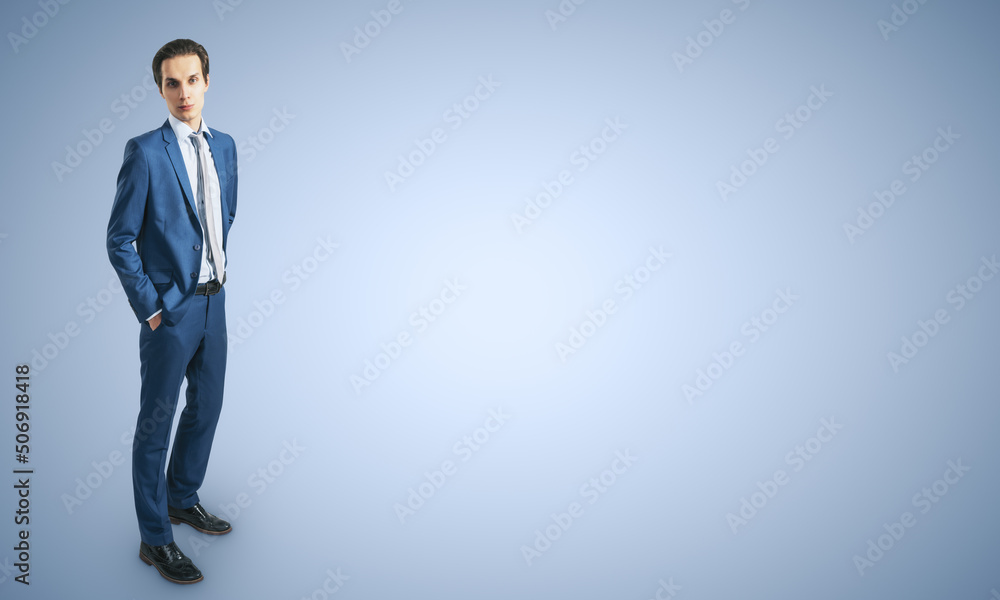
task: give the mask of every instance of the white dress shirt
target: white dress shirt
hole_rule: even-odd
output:
[[[168,117],[170,125],[176,135],[187,172],[192,192],[196,196],[198,192],[198,181],[197,174],[198,168],[197,155],[190,136],[194,131],[185,123],[170,114]],[[207,152],[206,161],[209,166],[206,176],[206,183],[211,200],[206,207],[214,212],[215,234],[221,248],[222,238],[221,195],[218,175],[212,154],[207,141],[202,147]],[[212,279],[212,270],[208,258],[209,243],[206,235],[201,245],[202,249],[202,259],[199,280],[199,284],[204,283]],[[217,278],[221,283],[225,269],[225,260],[224,249],[221,256],[215,257],[215,264],[218,271]],[[212,136],[203,117],[200,128],[197,133]],[[195,204],[198,199],[193,197]]]

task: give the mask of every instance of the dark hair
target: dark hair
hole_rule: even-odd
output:
[[[209,74],[209,58],[207,52],[203,46],[189,39],[176,39],[166,44],[159,49],[153,58],[152,67],[155,82],[156,82],[158,89],[162,89],[162,77],[161,68],[163,61],[177,56],[196,55],[200,60],[202,68],[202,76],[207,78]]]

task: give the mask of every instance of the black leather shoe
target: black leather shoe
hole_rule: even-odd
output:
[[[186,523],[202,533],[213,535],[220,535],[228,533],[232,530],[230,523],[215,516],[207,511],[199,503],[187,509],[179,509],[168,506],[168,516],[171,523],[176,524]]]
[[[203,576],[199,569],[183,553],[174,542],[159,546],[151,546],[141,541],[140,546],[140,558],[147,564],[155,567],[164,578],[172,582],[180,584],[190,584],[202,581]]]

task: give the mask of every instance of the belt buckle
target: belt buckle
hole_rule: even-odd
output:
[[[206,283],[206,295],[214,295],[218,293],[221,288],[221,284],[216,278],[207,282]]]

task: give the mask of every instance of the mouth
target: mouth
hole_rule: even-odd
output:
[[[186,111],[191,110],[194,106],[193,104],[190,104],[186,105],[182,105],[177,108],[182,111]]]

